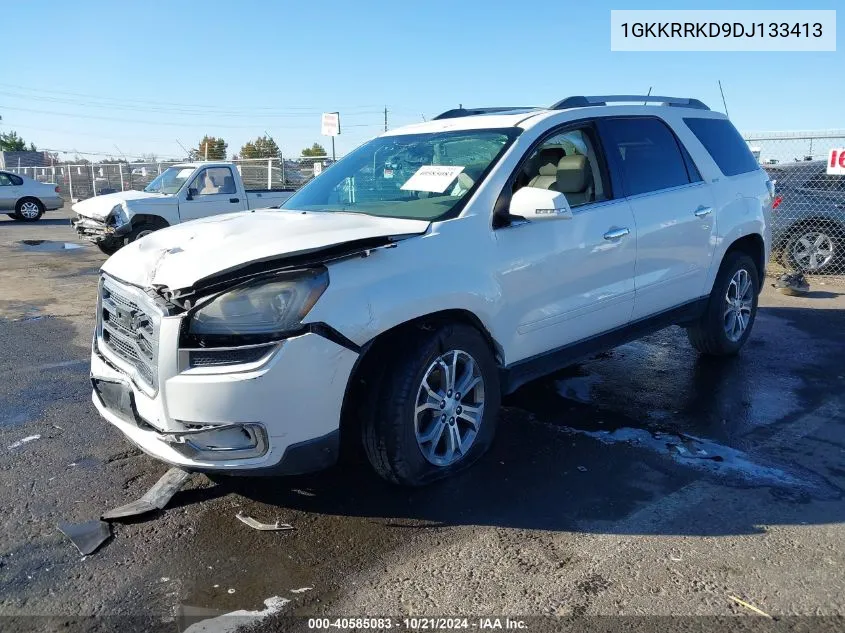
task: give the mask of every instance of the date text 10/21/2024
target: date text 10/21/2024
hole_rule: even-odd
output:
[[[405,630],[469,630],[473,629],[482,630],[524,630],[528,628],[524,620],[517,619],[492,617],[470,618],[460,618],[407,617],[400,618],[309,618],[307,628],[317,630],[359,630],[363,629],[384,630],[395,628]]]

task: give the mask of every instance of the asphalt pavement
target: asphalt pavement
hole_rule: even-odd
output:
[[[30,225],[0,219],[0,496],[0,630],[40,628],[62,622],[99,623],[105,631],[139,617],[164,630],[184,629],[186,613],[208,617],[240,610],[255,612],[244,620],[263,630],[277,630],[288,616],[572,616],[608,615],[761,617],[751,607],[773,616],[845,615],[845,500],[845,284],[814,279],[808,296],[796,298],[764,290],[754,331],[742,355],[725,361],[697,357],[680,328],[669,329],[525,386],[506,400],[495,446],[477,465],[454,479],[414,491],[384,484],[363,465],[349,465],[309,476],[269,479],[192,476],[163,512],[112,526],[113,537],[95,553],[83,558],[56,526],[62,522],[84,522],[142,495],[168,468],[138,451],[97,415],[91,403],[88,364],[99,265],[106,257],[77,241],[63,210]],[[258,532],[235,518],[240,511],[261,521],[290,523],[293,531]]]

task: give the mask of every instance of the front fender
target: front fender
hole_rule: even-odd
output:
[[[309,314],[305,322],[324,322],[358,345],[363,345],[392,328],[425,315],[446,310],[463,310],[472,313],[495,340],[495,333],[491,326],[500,308],[502,293],[494,277],[473,262],[485,261],[483,257],[468,257],[466,252],[457,257],[450,257],[448,253],[434,253],[437,235],[404,240],[394,248],[375,251],[368,257],[337,262],[329,266],[329,287]]]
[[[160,218],[166,222],[171,226],[179,223],[179,210],[177,201],[169,199],[155,199],[151,200],[129,201],[125,205],[129,221],[134,223],[135,216],[155,216]]]

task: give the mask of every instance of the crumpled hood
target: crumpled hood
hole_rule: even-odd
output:
[[[93,197],[76,203],[71,206],[72,210],[82,216],[103,221],[115,206],[123,202],[127,202],[132,200],[173,199],[171,195],[156,193],[150,193],[141,191],[127,190],[128,191],[119,192]]]
[[[231,213],[188,222],[157,231],[122,248],[104,263],[101,270],[112,276],[143,288],[165,286],[174,291],[186,289],[209,276],[231,271],[257,262],[306,253],[348,242],[371,238],[425,233],[429,226],[429,221],[377,217],[355,213],[309,212],[282,210],[261,210]]]

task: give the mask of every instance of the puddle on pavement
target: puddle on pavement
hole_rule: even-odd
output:
[[[755,455],[705,439],[682,434],[642,428],[620,427],[610,430],[590,430],[554,425],[555,429],[565,434],[586,436],[607,445],[622,444],[644,449],[670,458],[675,463],[749,486],[769,486],[782,489],[802,489],[818,499],[839,499],[843,493],[811,471],[794,465],[778,464]]]
[[[84,245],[68,242],[64,242],[49,240],[33,240],[22,240],[18,242],[23,250],[38,252],[58,252],[85,249]]]

